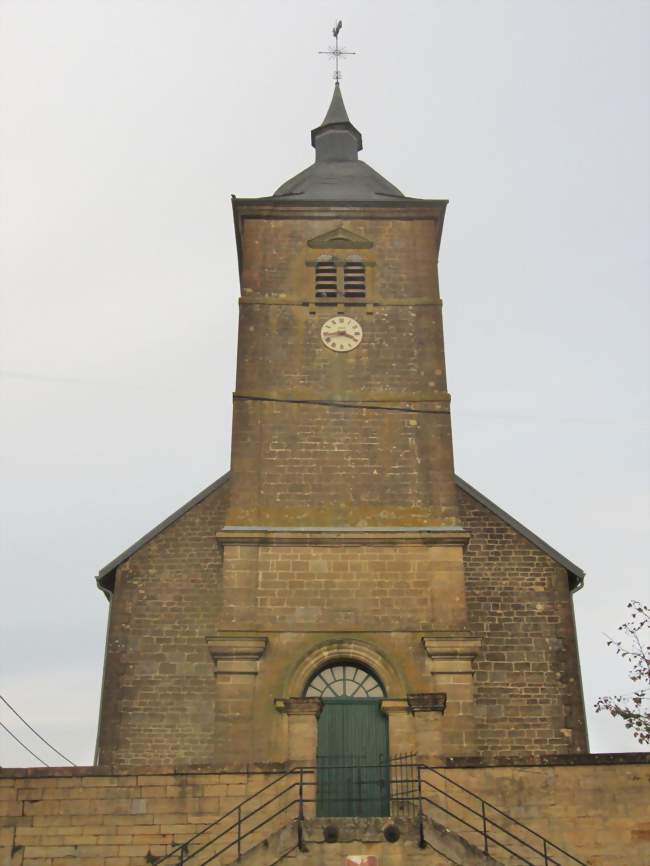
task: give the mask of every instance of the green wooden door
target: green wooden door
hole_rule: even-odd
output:
[[[317,774],[317,815],[321,817],[334,816],[383,816],[389,814],[388,737],[387,719],[381,711],[381,700],[350,698],[332,698],[323,700],[323,708],[318,725]]]

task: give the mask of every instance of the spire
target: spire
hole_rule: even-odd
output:
[[[320,53],[330,55],[336,62],[334,92],[323,122],[311,132],[311,142],[316,152],[315,162],[279,187],[274,194],[275,198],[290,197],[294,200],[301,195],[304,201],[322,201],[347,200],[370,201],[403,198],[403,194],[372,168],[358,158],[358,154],[362,147],[362,136],[349,119],[343,99],[339,82],[340,78],[339,61],[346,55],[354,53],[339,47],[338,37],[343,23],[339,21],[332,32],[336,41],[335,47]]]
[[[362,148],[362,135],[350,121],[344,103],[339,82],[336,81],[332,98],[330,105],[322,124],[311,132],[311,142],[316,151],[316,162],[327,161],[353,161],[358,159],[357,154]]]
[[[337,123],[350,123],[344,103],[340,87],[338,80],[335,84],[333,96],[328,110],[321,126]]]

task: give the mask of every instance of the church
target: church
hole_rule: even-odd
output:
[[[468,755],[488,757],[581,753],[587,746],[571,595],[582,585],[583,572],[454,474],[437,265],[446,201],[408,198],[358,157],[363,137],[348,118],[338,81],[325,119],[311,134],[316,162],[266,198],[232,200],[241,278],[237,368],[230,471],[102,570],[97,583],[111,599],[97,762],[121,768],[155,760],[173,764],[315,761],[316,754],[373,758],[412,752],[429,761]]]
[[[438,273],[446,200],[410,198],[361,159],[362,134],[349,119],[338,79],[323,122],[310,133],[316,161],[267,197],[232,199],[240,278],[238,350],[230,470],[102,569],[96,580],[110,607],[95,767],[48,771],[22,771],[17,790],[27,791],[11,843],[25,851],[45,826],[34,865],[55,866],[46,838],[76,838],[55,829],[65,823],[91,842],[78,843],[75,864],[214,863],[405,864],[641,864],[650,849],[646,806],[650,764],[643,755],[590,756],[571,595],[583,587],[584,571],[455,473]]]

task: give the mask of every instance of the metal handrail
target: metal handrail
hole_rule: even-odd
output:
[[[479,833],[483,833],[484,838],[488,838],[486,824],[490,824],[526,847],[531,849],[534,853],[544,855],[544,852],[539,850],[504,827],[502,827],[486,815],[483,809],[479,812],[458,800],[447,792],[433,785],[425,779],[424,784],[456,803],[471,813],[481,818],[483,822],[483,829],[481,830],[470,824],[459,816],[451,812],[429,798],[424,797],[425,800],[463,823],[467,826]],[[547,861],[554,866],[560,866],[562,865],[547,856]],[[536,832],[517,822],[528,831],[542,839]]]
[[[482,837],[484,851],[487,855],[491,844],[513,855],[524,866],[536,866],[527,857],[510,847],[514,842],[542,858],[544,866],[564,866],[549,854],[549,848],[569,858],[575,866],[588,866],[584,862],[496,806],[434,768],[417,762],[414,755],[399,755],[387,762],[358,765],[343,765],[327,769],[347,770],[380,768],[393,771],[389,780],[389,802],[411,803],[419,820],[420,847],[428,846],[424,831],[424,804],[440,811]],[[225,836],[236,831],[236,836],[200,862],[200,866],[205,866],[236,846],[237,860],[242,856],[242,843],[269,823],[298,806],[296,820],[298,840],[297,848],[303,851],[303,823],[305,819],[305,804],[317,803],[317,796],[306,796],[306,792],[317,786],[318,767],[304,766],[284,772],[199,831],[156,861],[157,866],[175,855],[180,855],[179,866],[193,860]],[[486,813],[489,809],[532,836],[542,844],[540,849]],[[462,792],[480,804],[480,811],[435,783],[436,777],[442,779],[446,785]],[[261,812],[288,794],[291,798],[270,814],[246,829],[245,825]],[[481,827],[476,826],[460,813],[460,809],[480,819]],[[444,797],[446,801],[444,805],[426,794],[427,789]],[[359,789],[366,785],[377,786],[377,779],[368,779],[359,781]],[[189,853],[189,845],[202,840],[198,848]],[[497,837],[495,833],[506,834],[509,844]],[[424,776],[424,772],[433,774],[434,782]],[[269,790],[284,782],[281,790]],[[450,808],[450,801],[461,809]],[[219,830],[215,836],[209,831]],[[229,826],[223,827],[226,820]]]
[[[487,829],[481,830],[450,810],[442,806],[430,798],[422,797],[423,801],[431,805],[452,817],[473,831],[483,834],[485,844],[485,854],[489,853],[487,843],[492,842],[497,846],[507,851],[511,854],[516,857],[526,866],[535,866],[529,860],[489,833]],[[520,842],[533,850],[534,853],[543,855],[543,852],[536,849],[488,819],[486,819],[488,823],[494,824],[500,831],[505,832],[518,842]],[[551,858],[547,858],[545,862],[545,866],[563,866]],[[475,814],[481,814],[470,810]]]
[[[548,854],[546,849],[548,845],[569,858],[579,866],[586,866],[586,864],[564,849],[493,804],[463,786],[435,768],[423,765],[422,768],[434,774],[455,787],[492,809],[511,822],[517,825],[540,840],[544,846],[542,851],[535,851],[545,856],[545,861],[552,864],[557,863]],[[509,831],[504,828],[499,827],[502,831],[512,835]],[[489,819],[485,819],[496,826],[500,826]],[[449,793],[440,791],[446,796],[452,797]],[[519,840],[525,845],[532,847],[523,840]],[[469,809],[468,805],[460,804]]]
[[[460,789],[465,793],[477,799],[497,812],[510,821],[520,826],[532,834],[537,836],[541,841],[544,837],[498,807],[466,788],[437,769],[432,767],[425,766],[424,769],[434,773],[441,778],[455,787]],[[571,856],[569,852],[561,851]]]
[[[182,853],[183,849],[187,849],[190,844],[235,813],[241,814],[241,810],[245,805],[268,789],[291,776],[301,772],[301,768],[295,768],[279,775],[278,778],[273,780],[246,798],[237,805],[204,827],[188,839],[178,845],[169,852],[156,860],[156,866],[164,862],[174,855]],[[217,837],[213,837],[208,844],[220,837],[224,833],[220,833]],[[189,857],[185,857],[182,862],[186,862]],[[189,856],[196,856],[196,852]],[[280,796],[284,791],[277,795]]]
[[[237,844],[238,848],[241,842],[279,815],[284,813],[293,805],[299,803],[298,798],[286,806],[282,807],[255,826],[243,834],[238,834],[237,838],[213,854],[201,863],[202,866],[211,862],[217,857],[224,853]],[[189,857],[182,862],[186,863]],[[240,855],[239,853],[238,860]]]

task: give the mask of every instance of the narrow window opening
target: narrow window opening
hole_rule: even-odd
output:
[[[365,265],[362,258],[356,255],[352,255],[347,258],[344,265],[344,297],[362,299],[366,297]]]

